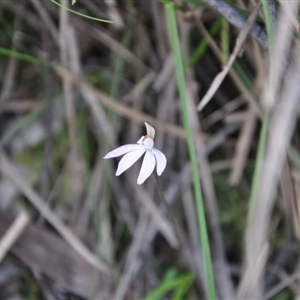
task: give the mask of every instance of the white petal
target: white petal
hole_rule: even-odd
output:
[[[107,159],[120,156],[128,152],[133,151],[138,149],[142,149],[144,147],[141,145],[133,144],[129,144],[117,148],[113,150],[106,154],[106,155],[102,158]]]
[[[166,166],[167,162],[166,156],[160,151],[158,149],[154,148],[153,147],[152,151],[155,156],[156,160],[156,162],[157,168],[156,166],[158,176],[160,176],[164,170]]]
[[[150,176],[153,171],[155,167],[155,159],[153,154],[151,150],[147,150],[145,155],[141,169],[137,182],[140,185]]]
[[[142,144],[143,138],[144,140],[144,136],[142,136],[137,142],[137,144]]]
[[[123,172],[129,168],[145,153],[146,149],[145,150],[143,146],[142,148],[137,149],[129,152],[130,153],[125,154],[123,158],[120,161],[116,172],[116,176],[118,176],[123,173]]]
[[[145,124],[147,132],[147,136],[153,139],[154,139],[155,135],[155,130],[149,123],[145,122]]]

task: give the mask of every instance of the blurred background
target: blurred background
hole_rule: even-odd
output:
[[[177,63],[173,57],[166,8],[168,1],[146,0],[84,0],[70,1],[24,0],[20,1],[0,0],[0,189],[0,299],[208,299],[202,243],[198,232],[205,230],[199,219],[199,207],[195,201],[193,178],[175,69]],[[300,168],[299,103],[300,91],[299,20],[298,1],[220,0],[173,0],[180,42],[186,89],[185,102],[197,157],[197,166],[200,176],[214,276],[217,299],[300,299]],[[146,133],[144,122],[149,122],[156,130],[155,147],[167,155],[168,164],[159,181],[166,203],[162,199],[153,174],[140,186],[136,183],[141,165],[141,159],[118,178],[115,173],[119,159],[103,160],[105,154],[121,145],[134,144]],[[199,111],[199,104],[204,96],[208,99]]]

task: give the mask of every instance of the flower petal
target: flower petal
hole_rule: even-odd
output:
[[[133,151],[138,149],[142,149],[144,147],[141,145],[133,144],[129,144],[117,148],[113,150],[106,154],[106,155],[102,158],[107,159],[120,156],[128,152]]]
[[[160,176],[164,170],[166,166],[167,162],[166,156],[160,151],[158,149],[154,148],[153,147],[152,151],[155,156],[156,160],[156,167],[158,176]]]
[[[143,147],[140,148],[129,152],[130,153],[125,154],[123,158],[120,161],[116,172],[116,176],[118,176],[123,173],[123,172],[129,168],[145,153],[146,149]]]
[[[140,144],[141,145],[143,141],[144,137],[143,135],[137,142],[137,144]]]
[[[155,159],[153,154],[151,150],[147,150],[145,155],[139,176],[137,182],[137,184],[141,185],[151,174],[153,171],[155,167]]]
[[[145,124],[147,132],[147,136],[151,138],[152,139],[154,139],[155,135],[155,130],[149,123],[145,122]]]

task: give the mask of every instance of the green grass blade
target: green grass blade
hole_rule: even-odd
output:
[[[269,118],[268,113],[266,113],[264,117],[262,126],[259,139],[258,150],[255,164],[255,168],[253,176],[251,189],[250,196],[249,210],[248,214],[248,218],[247,220],[248,224],[247,228],[250,228],[250,225],[253,215],[258,188],[264,157],[266,143],[268,130]]]
[[[195,278],[196,277],[192,274],[188,275],[187,275],[181,283],[177,285],[177,287],[174,292],[172,296],[172,300],[181,300],[186,299],[186,296],[185,296],[188,290],[192,284]]]
[[[20,60],[28,62],[34,65],[38,65],[39,66],[44,65],[51,66],[51,63],[50,63],[45,60],[37,58],[29,54],[18,52],[8,49],[0,47],[0,54],[11,57],[14,57],[20,59]]]
[[[258,149],[255,165],[255,167],[250,195],[249,211],[248,216],[248,224],[247,228],[249,228],[253,215],[256,199],[261,170],[263,162],[267,136],[269,120],[269,115],[267,111],[264,116],[263,122],[260,134]],[[261,1],[265,18],[267,31],[268,35],[268,40],[270,52],[271,56],[274,43],[274,33],[272,20],[267,1]],[[270,65],[270,73],[272,73],[272,65]]]
[[[159,299],[165,294],[170,291],[175,290],[175,293],[176,297],[184,295],[193,281],[195,277],[194,274],[188,273],[190,274],[185,274],[181,276],[174,279],[172,277],[170,280],[164,281],[144,298],[144,300],[154,300]],[[176,300],[178,300],[181,298],[176,298]],[[179,292],[176,292],[178,288]],[[183,294],[181,293],[184,292]]]
[[[88,15],[83,14],[69,8],[53,0],[50,1],[52,2],[58,6],[63,8],[70,12],[71,12],[85,18],[100,22],[110,23],[114,23],[112,21],[98,18],[92,17]]]
[[[209,45],[209,43],[207,39],[203,39],[205,40],[201,41],[195,50],[192,54],[189,60],[188,65],[189,68],[194,66],[201,58],[207,49]],[[214,22],[209,31],[209,32],[213,37],[218,32],[220,28],[222,23],[222,19],[220,17],[218,20]]]
[[[237,73],[239,77],[251,94],[256,98],[257,98],[254,85],[253,84],[251,80],[247,74],[238,62],[234,62],[232,67],[236,73]]]
[[[176,21],[174,5],[173,3],[166,3],[165,6],[170,39],[175,61],[175,66],[177,79],[183,120],[185,130],[187,137],[187,143],[188,151],[192,167],[192,173],[194,190],[197,208],[197,215],[199,226],[201,244],[203,251],[205,272],[206,276],[208,298],[211,300],[216,299],[215,293],[215,289],[213,272],[210,249],[203,201],[202,196],[201,187],[196,154],[194,141],[190,121],[189,123],[188,106],[186,96],[186,90],[185,79],[182,56],[181,53]]]
[[[222,18],[221,36],[221,40],[222,58],[222,63],[225,65],[227,62],[229,58],[229,35],[230,37],[229,30],[229,25],[226,19],[224,18]]]
[[[274,31],[272,19],[271,13],[270,13],[268,1],[261,0],[263,11],[265,19],[267,32],[268,36],[268,41],[270,53],[272,53],[272,51],[274,44]]]

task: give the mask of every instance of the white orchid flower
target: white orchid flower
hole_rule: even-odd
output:
[[[145,154],[140,172],[137,180],[137,184],[141,185],[152,173],[156,164],[156,170],[159,177],[162,174],[166,166],[167,160],[164,154],[160,151],[154,147],[154,142],[155,130],[149,123],[145,122],[146,129],[147,131],[147,135],[141,137],[137,144],[130,144],[119,147],[111,151],[103,157],[106,159],[112,158],[124,155],[120,161],[116,172],[116,176],[118,176],[128,169],[144,154]]]

